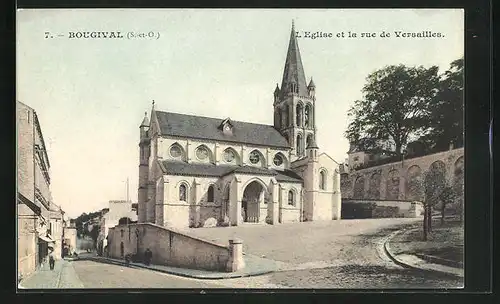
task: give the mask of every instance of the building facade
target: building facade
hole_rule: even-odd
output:
[[[102,254],[107,245],[107,239],[109,228],[116,226],[119,224],[120,219],[124,218],[128,218],[130,222],[137,222],[137,213],[135,209],[136,208],[132,202],[125,200],[110,200],[109,205],[106,212],[103,211],[100,221],[99,225],[100,229],[99,235],[97,241],[97,245],[98,253]]]
[[[39,121],[35,110],[21,102],[17,102],[16,112],[17,132],[17,213],[18,249],[18,274],[24,277],[32,273],[43,264],[49,252],[49,247],[54,247],[55,242],[50,232],[49,226],[50,220],[50,211],[52,203],[52,198],[50,190],[50,164]]]
[[[295,31],[292,27],[281,87],[276,86],[272,105],[274,125],[267,125],[235,121],[229,118],[212,118],[157,111],[154,102],[149,118],[146,114],[140,126],[140,143],[138,206],[138,221],[154,223],[158,225],[176,228],[238,225],[247,222],[274,224],[292,222],[340,219],[341,197],[338,164],[325,153],[320,153],[316,143],[317,125],[315,118],[316,109],[315,84],[311,79],[307,85]]]
[[[53,246],[53,254],[55,259],[61,259],[63,256],[64,231],[64,211],[58,206],[52,203],[49,215],[50,213],[50,219],[49,223],[48,232],[52,237],[54,241]]]
[[[65,256],[73,253],[77,251],[77,229],[74,220],[69,219],[71,220],[66,221],[66,224],[64,228],[64,234],[63,251],[63,255]]]

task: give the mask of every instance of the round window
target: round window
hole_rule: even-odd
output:
[[[275,156],[273,161],[276,166],[281,166],[283,163],[283,158],[278,154],[276,155]]]
[[[260,161],[260,157],[258,152],[256,151],[254,151],[250,153],[249,159],[252,164],[256,164]]]
[[[229,163],[233,162],[235,158],[235,155],[233,151],[228,149],[224,151],[224,160]]]
[[[196,156],[199,158],[197,159],[203,160],[207,158],[208,156],[208,151],[206,147],[202,146],[203,147],[199,147],[196,151]]]
[[[175,145],[170,148],[170,154],[173,158],[177,158],[181,156],[182,154],[181,148],[179,146]]]

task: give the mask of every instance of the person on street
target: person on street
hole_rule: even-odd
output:
[[[50,270],[53,270],[55,265],[55,259],[53,254],[53,250],[51,250],[49,257],[49,262]]]
[[[150,265],[152,258],[152,253],[148,247],[146,251],[145,252],[145,256],[144,254],[145,259],[145,263],[146,265]]]

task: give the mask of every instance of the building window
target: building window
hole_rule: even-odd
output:
[[[214,202],[214,186],[212,185],[210,185],[208,189],[207,197],[207,201],[210,202]]]
[[[355,162],[359,160],[359,156],[355,156],[357,157],[353,157],[355,158],[353,159]]]
[[[120,254],[123,259],[124,256],[124,245],[122,241],[120,244]]]
[[[308,148],[311,144],[313,136],[312,138],[312,136],[314,135],[310,134],[307,136],[307,142]]]
[[[231,148],[230,150],[229,148],[224,151],[224,160],[228,163],[232,163],[234,161],[235,157],[235,153]]]
[[[209,154],[208,148],[204,146],[199,146],[196,151],[196,155],[199,160],[206,160],[204,159],[208,158]]]
[[[124,235],[124,230],[122,229],[120,232],[122,239]]]
[[[276,166],[281,166],[283,163],[283,158],[280,154],[276,154],[273,161]]]
[[[296,108],[296,125],[300,127],[302,126],[302,114],[303,108],[301,104],[298,104]]]
[[[175,144],[176,145],[172,145],[170,149],[170,153],[171,157],[176,158],[178,158],[182,156],[182,150],[180,146]]]
[[[295,204],[294,192],[291,189],[288,193],[288,205],[290,205],[294,206]]]
[[[301,156],[302,154],[302,146],[301,144],[302,140],[302,136],[299,134],[297,137],[296,147],[297,155],[297,156]]]
[[[321,172],[320,170],[320,181],[319,179],[320,184],[319,186],[321,190],[326,190],[326,173],[323,169]]]
[[[183,184],[179,186],[179,200],[182,201],[186,202],[187,200],[186,198],[187,190],[186,186]]]
[[[305,121],[305,127],[309,128],[311,126],[310,115],[310,107],[308,104],[305,108],[305,115],[304,113]]]
[[[258,151],[252,151],[249,156],[249,159],[252,164],[256,164],[259,163],[260,159],[260,156]]]

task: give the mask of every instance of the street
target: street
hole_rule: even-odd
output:
[[[325,222],[317,222],[275,226],[247,226],[224,228],[205,228],[189,230],[193,234],[221,242],[237,235],[245,241],[245,252],[282,262],[286,266],[280,271],[260,276],[215,280],[204,280],[188,278],[148,270],[101,263],[84,259],[70,262],[64,261],[58,263],[66,263],[59,288],[110,288],[331,288],[335,289],[356,288],[459,288],[464,285],[461,280],[447,275],[431,274],[422,271],[403,268],[395,264],[385,256],[381,248],[384,238],[392,232],[402,227],[416,223],[419,219],[371,219],[367,220],[352,220]],[[35,288],[36,284],[27,280],[25,288]],[[70,284],[65,281],[75,281]]]

